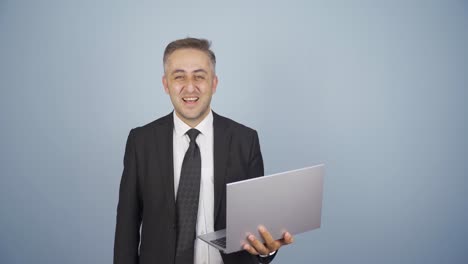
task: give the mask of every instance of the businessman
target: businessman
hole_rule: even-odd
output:
[[[243,251],[230,254],[223,254],[195,237],[198,235],[226,228],[226,183],[262,176],[264,171],[258,136],[256,131],[217,114],[210,107],[211,99],[217,88],[218,80],[215,70],[216,58],[207,40],[191,38],[172,41],[165,49],[163,61],[164,73],[162,80],[165,91],[169,96],[174,107],[173,112],[146,125],[131,130],[127,140],[124,158],[124,166],[120,186],[114,249],[114,264],[194,263],[199,264],[270,263],[280,247],[293,242],[293,237],[287,231],[280,240],[274,240],[265,226],[259,226],[259,232],[265,243],[258,237],[249,234]]]

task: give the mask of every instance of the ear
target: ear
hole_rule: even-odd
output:
[[[166,75],[163,75],[162,78],[162,82],[164,89],[167,95],[168,93],[169,95],[169,90],[168,83]]]
[[[212,88],[212,94],[215,94],[217,88],[218,82],[218,78],[216,74],[213,79]]]

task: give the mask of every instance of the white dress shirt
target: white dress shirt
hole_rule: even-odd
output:
[[[199,203],[196,230],[196,236],[214,231],[214,173],[213,144],[214,140],[213,131],[213,113],[210,111],[203,121],[198,124],[195,128],[201,132],[198,136],[196,142],[200,149],[201,159],[201,177]],[[178,117],[174,111],[173,149],[174,171],[174,193],[176,197],[180,178],[181,169],[184,157],[189,145],[190,140],[186,133],[191,127],[186,124]],[[218,250],[210,246],[197,238],[194,246],[194,264],[222,264],[223,262],[220,254]]]

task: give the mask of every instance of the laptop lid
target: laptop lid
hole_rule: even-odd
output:
[[[275,239],[280,239],[286,230],[294,235],[314,229],[319,228],[321,224],[321,216],[323,187],[324,165],[320,164],[316,166],[274,174],[262,177],[227,184],[226,227],[226,245],[225,254],[242,250],[242,246],[246,241],[247,234],[254,234],[257,238],[262,239],[257,230],[260,224],[264,225],[270,232]]]

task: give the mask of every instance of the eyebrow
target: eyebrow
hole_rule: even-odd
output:
[[[207,71],[203,69],[198,69],[192,72],[195,73],[200,73],[200,72],[208,74],[207,73]]]
[[[185,73],[185,71],[181,69],[176,69],[170,73],[172,74],[170,75],[173,75],[177,73]]]
[[[170,75],[173,75],[177,73],[184,73],[187,71],[180,69],[176,69],[170,73],[172,74]],[[198,70],[194,70],[193,73],[201,73],[199,72],[207,74],[207,71],[203,69],[196,69]]]

